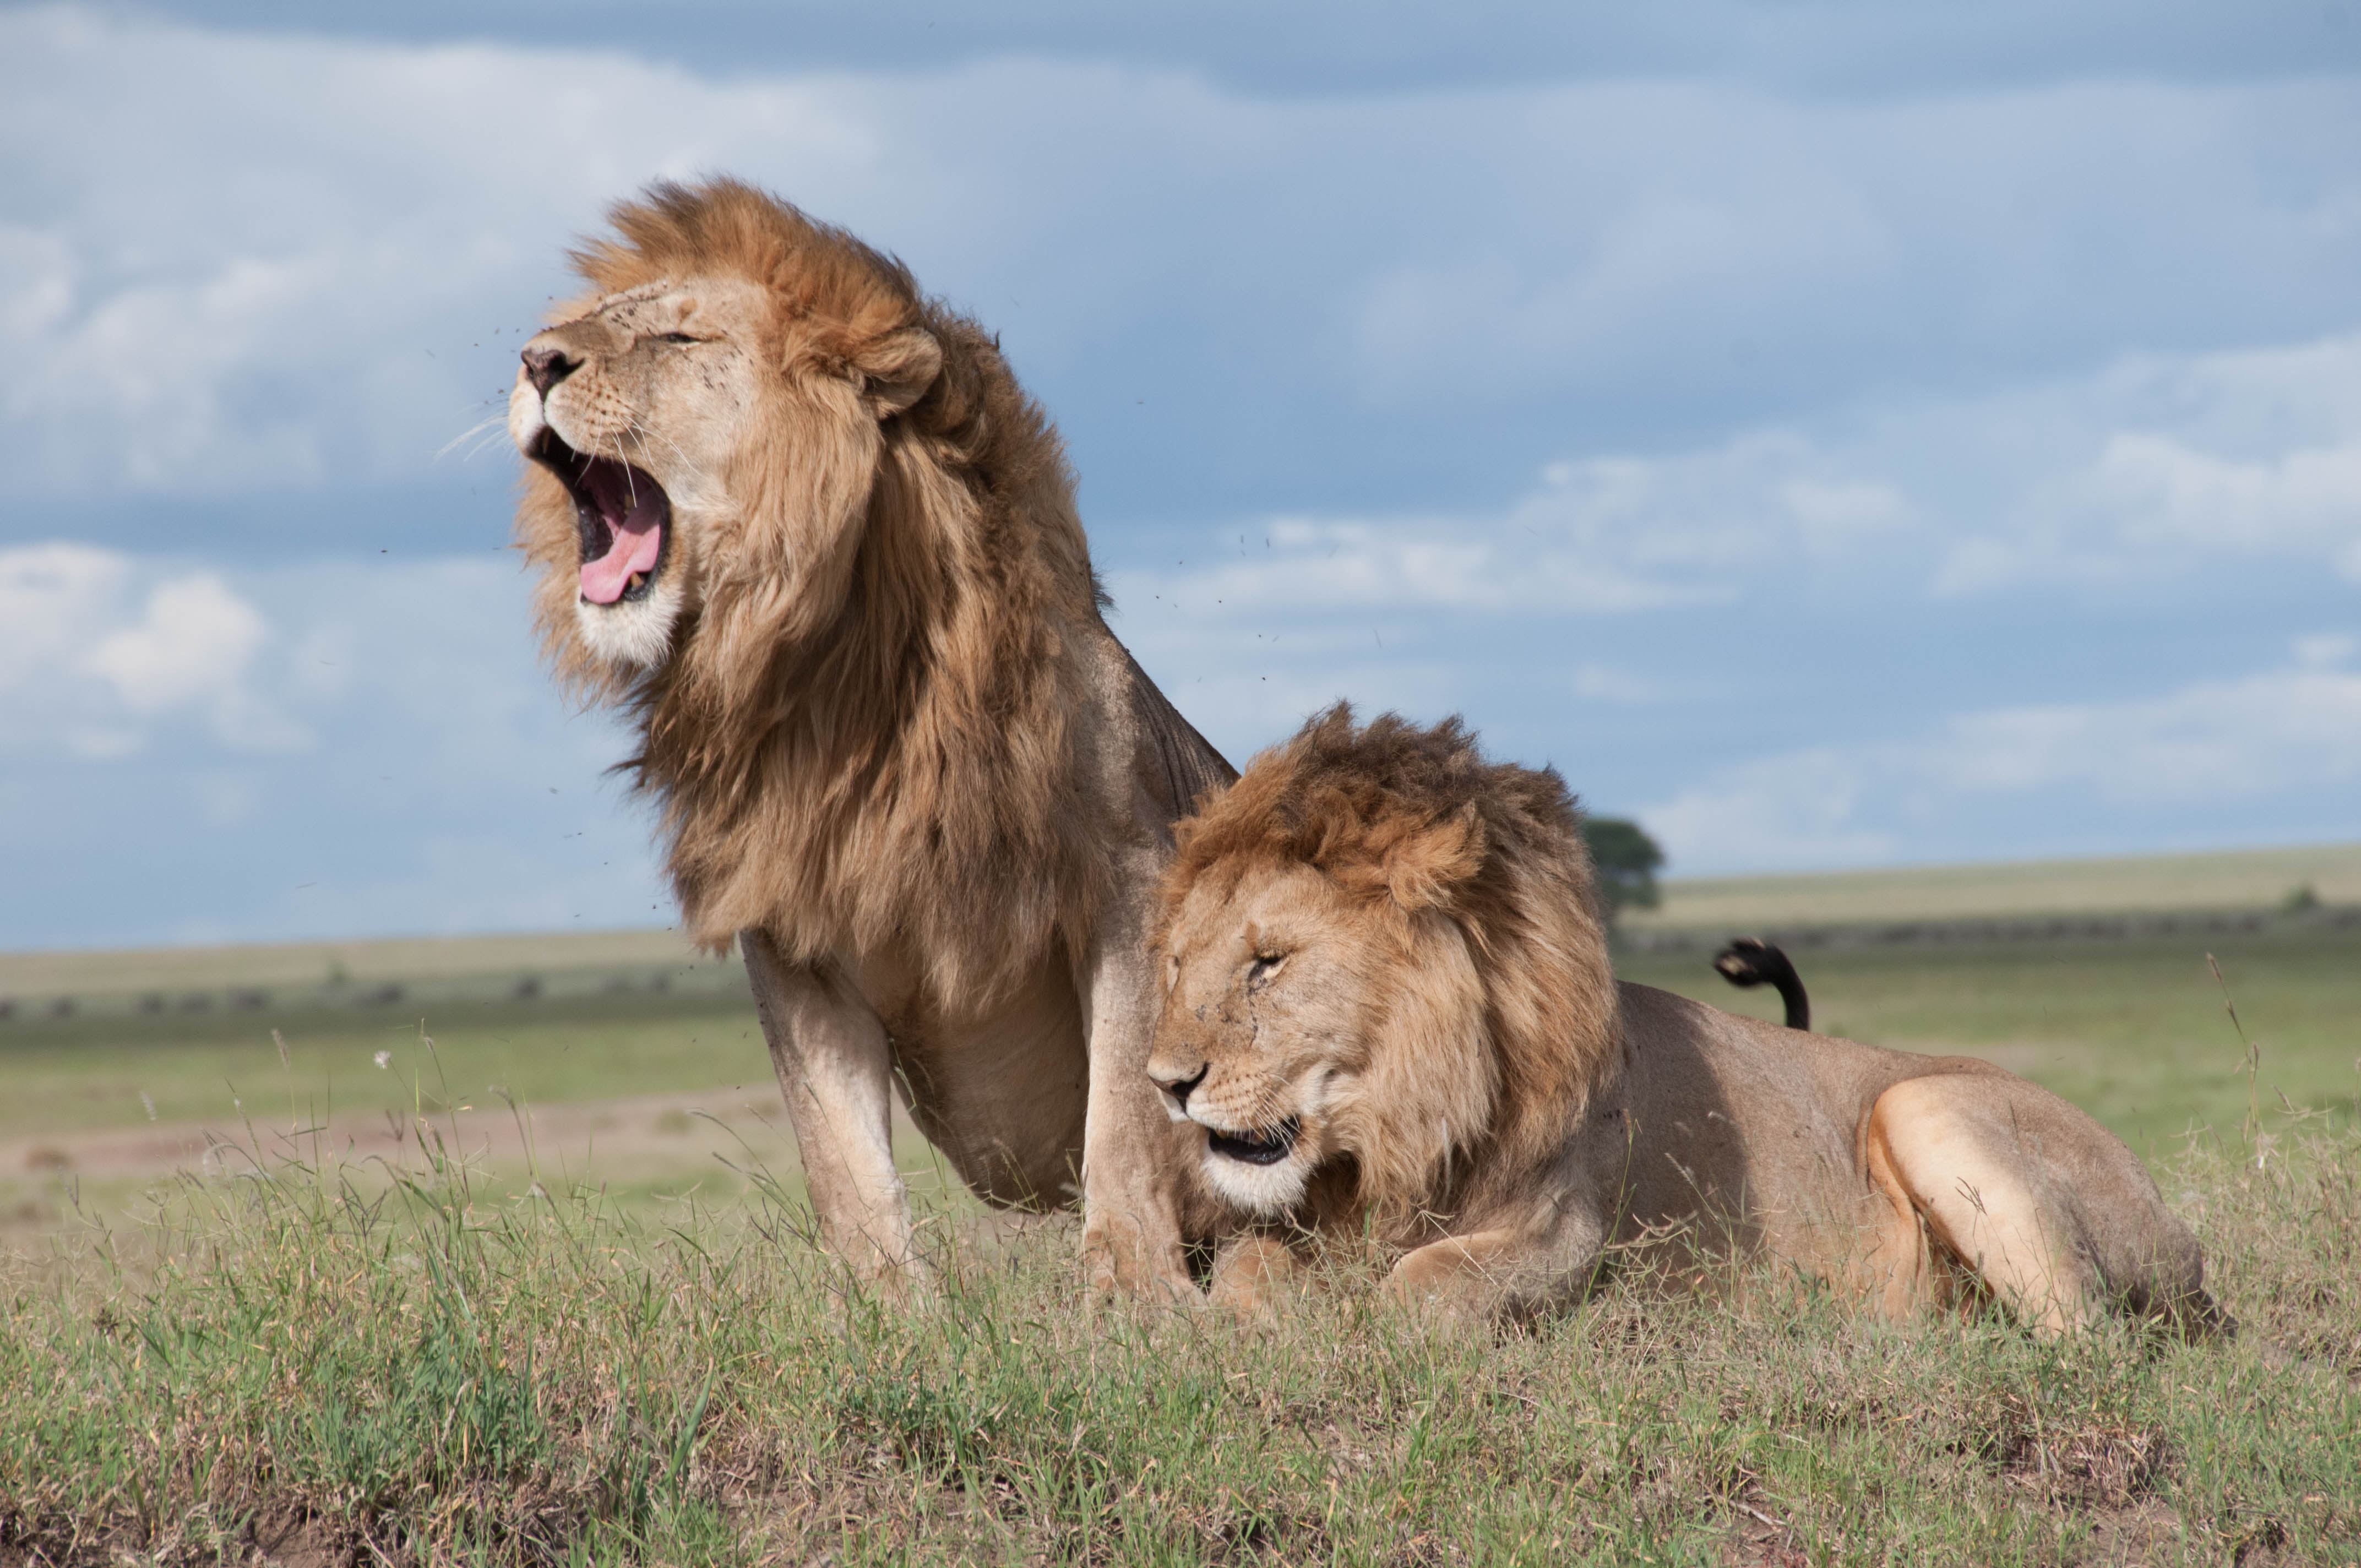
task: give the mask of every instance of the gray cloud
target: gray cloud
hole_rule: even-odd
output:
[[[2361,499],[2361,33],[2351,5],[1868,7],[1841,4],[1344,13],[1052,5],[870,15],[707,0],[664,14],[621,5],[296,9],[226,0],[169,9],[0,9],[0,456],[12,475],[0,535],[0,850],[39,928],[0,929],[6,942],[632,922],[659,916],[645,819],[598,778],[624,742],[604,720],[567,718],[533,666],[504,537],[515,459],[494,427],[518,341],[567,282],[562,248],[646,179],[739,170],[888,247],[996,331],[1067,433],[1126,636],[1185,710],[1239,759],[1338,695],[1426,716],[1466,710],[1499,754],[1556,761],[1588,798],[1662,826],[1686,871],[2350,835]]]
[[[1310,93],[1439,85],[1473,86],[1595,77],[1705,75],[1872,94],[2103,74],[2155,74],[2204,80],[2309,72],[2361,57],[2361,22],[2349,0],[2263,0],[2233,8],[2184,0],[2081,0],[2071,7],[2013,0],[1976,6],[1866,5],[1844,0],[1664,0],[1639,6],[1588,0],[1548,5],[1479,0],[1443,8],[1405,0],[1309,0],[1279,9],[1245,0],[1148,0],[1115,7],[1064,0],[1010,0],[986,8],[940,0],[852,9],[821,0],[677,0],[657,10],[625,0],[414,0],[322,8],[294,0],[181,0],[158,9],[213,25],[338,32],[362,38],[423,40],[465,36],[537,45],[560,36],[581,47],[622,49],[725,74],[752,70],[931,70],[988,57],[1027,54],[1184,68],[1254,90]]]
[[[705,77],[623,57],[490,44],[414,47],[221,34],[69,10],[0,12],[9,224],[0,233],[0,334],[15,365],[0,449],[17,474],[73,502],[300,488],[372,494],[399,484],[457,492],[462,468],[431,460],[505,382],[510,345],[565,280],[559,252],[615,196],[653,176],[735,168],[905,253],[927,280],[995,325],[1068,429],[1098,517],[1128,526],[1260,509],[1459,504],[1505,495],[1543,462],[1707,441],[1772,421],[2073,373],[2134,350],[2203,351],[2350,330],[2361,250],[2361,101],[2350,77],[2198,82],[2084,81],[1871,98],[1664,79],[1286,98],[1218,86],[1186,71],[1093,62],[986,59],[917,73]]]

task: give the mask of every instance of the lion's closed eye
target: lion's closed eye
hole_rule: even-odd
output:
[[[1288,956],[1285,952],[1266,952],[1257,954],[1247,968],[1246,979],[1249,985],[1260,984],[1272,977],[1285,962]]]

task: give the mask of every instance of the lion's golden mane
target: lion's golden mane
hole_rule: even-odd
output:
[[[777,393],[728,478],[739,514],[697,549],[697,600],[675,625],[672,657],[643,672],[620,668],[586,649],[577,623],[575,509],[558,480],[530,466],[517,536],[539,579],[535,620],[550,663],[575,693],[627,708],[644,739],[624,767],[660,801],[669,871],[693,938],[718,949],[742,927],[766,927],[791,960],[902,941],[925,957],[936,997],[983,1002],[1035,963],[1051,939],[1087,929],[1103,877],[1075,773],[1080,663],[1047,628],[1094,619],[1098,596],[1061,447],[1041,410],[1020,390],[993,336],[919,290],[900,262],[750,186],[726,179],[694,188],[664,184],[611,212],[618,236],[574,254],[596,297],[689,276],[741,278],[759,285],[771,303],[758,351],[780,374]],[[939,348],[940,367],[914,404],[880,421],[830,393],[902,370],[917,327]]]
[[[1407,1244],[1439,1216],[1511,1199],[1558,1157],[1620,1050],[1615,985],[1577,805],[1555,771],[1487,762],[1458,719],[1422,729],[1389,713],[1357,729],[1349,705],[1338,703],[1285,744],[1257,757],[1238,782],[1184,823],[1162,889],[1163,942],[1173,914],[1195,894],[1224,898],[1253,872],[1298,863],[1315,869],[1347,894],[1377,964],[1367,1010],[1371,1113],[1384,1123],[1366,1128],[1346,1179],[1314,1187],[1320,1220],[1373,1208]],[[1419,960],[1412,916],[1437,916],[1466,942],[1481,985],[1479,1001],[1432,985],[1436,969]]]

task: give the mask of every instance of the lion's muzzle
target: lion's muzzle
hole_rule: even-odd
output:
[[[541,334],[522,348],[519,381],[511,400],[510,431],[523,455],[550,472],[564,486],[577,514],[579,556],[579,601],[595,610],[649,598],[666,561],[671,518],[671,499],[651,473],[623,458],[623,443],[636,426],[626,411],[619,416],[617,394],[595,375],[574,380],[594,356],[581,336],[600,325],[592,318]]]
[[[1255,1166],[1276,1165],[1292,1153],[1301,1131],[1300,1119],[1291,1116],[1267,1133],[1251,1132],[1229,1133],[1208,1128],[1208,1148],[1213,1155]]]

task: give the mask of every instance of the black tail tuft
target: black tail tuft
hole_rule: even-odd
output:
[[[1713,967],[1734,986],[1751,988],[1768,983],[1779,992],[1784,1004],[1786,1027],[1808,1031],[1810,1017],[1808,998],[1795,967],[1781,948],[1754,937],[1733,938],[1713,959]]]

